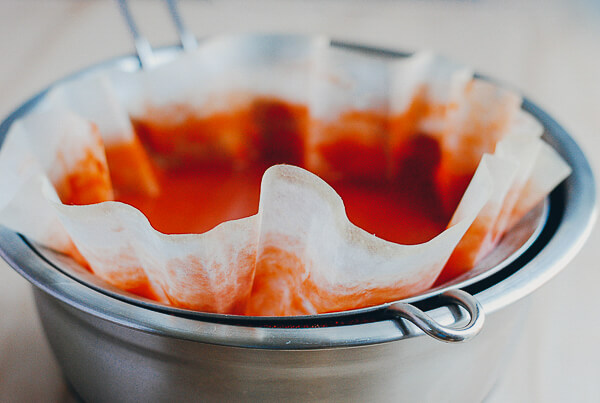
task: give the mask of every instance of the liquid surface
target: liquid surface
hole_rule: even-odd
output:
[[[265,169],[253,168],[240,171],[207,169],[179,170],[164,170],[159,172],[158,179],[160,193],[154,197],[133,193],[118,193],[117,200],[132,205],[144,213],[154,228],[167,234],[202,233],[225,221],[246,217],[258,213],[260,182]],[[332,183],[334,188],[343,199],[348,217],[354,224],[379,237],[393,242],[413,244],[427,241],[441,232],[446,223],[430,214],[435,207],[435,200],[422,193],[408,192],[400,186],[345,182]]]
[[[203,233],[225,221],[246,217],[258,213],[261,177],[267,168],[275,163],[286,163],[303,166],[306,143],[304,139],[309,126],[320,122],[308,122],[306,107],[266,98],[257,100],[244,109],[222,114],[199,117],[179,106],[171,111],[149,114],[147,119],[132,121],[137,133],[153,159],[159,193],[153,196],[143,192],[134,192],[117,188],[116,194],[117,200],[133,205],[145,214],[154,228],[168,234]],[[449,217],[442,216],[433,183],[434,171],[439,159],[437,144],[423,137],[416,136],[405,146],[399,167],[391,178],[385,178],[385,169],[378,166],[384,164],[385,154],[370,161],[373,145],[363,142],[333,141],[317,145],[315,149],[343,174],[339,180],[323,177],[342,197],[350,221],[370,233],[392,242],[410,244],[425,242],[438,234],[445,228]],[[321,125],[321,138],[369,138],[373,125],[356,124],[357,117],[350,113],[334,126]],[[360,121],[374,122],[383,127],[385,123],[377,113],[361,112]],[[354,131],[368,128],[370,132],[358,137]],[[216,148],[220,150],[219,154],[213,153]]]

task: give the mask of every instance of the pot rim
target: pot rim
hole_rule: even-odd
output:
[[[335,320],[329,323],[316,321],[291,322],[273,326],[245,321],[238,324],[230,324],[186,318],[155,311],[118,300],[93,289],[57,270],[22,236],[0,225],[0,255],[17,271],[37,287],[61,301],[87,313],[124,326],[155,334],[207,343],[241,347],[281,349],[307,349],[356,346],[386,342],[423,335],[413,324],[388,313],[371,313],[368,319],[357,317],[343,323]],[[544,111],[526,97],[521,108],[533,115],[545,128],[544,139],[555,148],[571,167],[574,172],[551,194],[549,220],[538,240],[511,265],[514,272],[506,276],[505,270],[497,274],[505,277],[498,281],[494,275],[470,287],[487,315],[526,296],[556,275],[580,250],[591,231],[596,215],[596,196],[595,183],[590,166],[582,151],[564,129]],[[127,55],[94,65],[57,81],[21,105],[0,124],[0,139],[5,136],[13,121],[32,110],[52,86],[99,69],[118,67],[127,70],[140,68],[135,55]],[[468,319],[463,310],[450,306],[436,306],[435,298],[430,297],[427,314],[443,325],[465,324]],[[403,56],[407,53],[331,40],[332,45],[352,48],[389,56]],[[179,51],[177,47],[167,47],[156,53],[167,57]],[[247,37],[250,35],[228,35],[221,38]],[[289,35],[289,37],[307,38],[302,35]]]

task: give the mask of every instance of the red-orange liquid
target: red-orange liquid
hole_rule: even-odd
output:
[[[259,99],[246,109],[230,113],[225,120],[222,115],[197,118],[177,119],[177,123],[170,124],[163,112],[159,120],[150,118],[133,122],[137,132],[151,154],[164,160],[180,153],[184,156],[182,163],[154,163],[160,191],[155,197],[125,189],[117,189],[117,200],[133,205],[145,214],[155,229],[165,233],[202,233],[225,221],[257,214],[258,208],[261,177],[267,167],[275,163],[288,163],[303,166],[304,141],[308,124],[306,108],[272,99]],[[422,137],[416,137],[406,146],[403,161],[395,177],[376,180],[345,178],[327,181],[342,197],[350,221],[369,232],[389,241],[412,244],[426,241],[443,231],[449,218],[439,215],[440,210],[433,186],[433,173],[439,160],[437,144]],[[208,144],[215,138],[205,133],[207,127],[237,140],[228,141],[230,158],[238,158],[236,163],[223,164],[223,154],[218,154],[218,161],[207,159],[202,145],[207,145],[209,151],[218,143]],[[353,151],[359,151],[346,156],[345,171],[364,171],[360,150]],[[327,145],[324,155],[336,155],[336,161],[343,157],[347,143],[332,143]],[[244,128],[249,144],[239,144],[239,136],[231,127]],[[178,132],[190,142],[199,141],[187,149],[181,145]],[[374,116],[372,121],[381,121],[380,116]],[[358,129],[349,123],[349,131]],[[160,136],[168,137],[157,141]]]
[[[164,233],[172,234],[193,233],[204,233],[224,221],[246,217],[257,213],[262,172],[257,169],[249,169],[241,171],[235,171],[231,169],[217,169],[208,167],[191,169],[157,169],[160,192],[156,197],[149,197],[145,194],[126,192],[118,194],[118,200],[134,206],[144,213],[154,228]]]
[[[171,234],[192,233],[202,233],[225,221],[249,216],[258,213],[260,183],[264,168],[251,168],[241,171],[205,169],[188,170],[160,170],[158,180],[161,191],[156,197],[150,197],[144,194],[123,192],[118,194],[118,200],[136,207],[146,215],[154,228],[162,232]],[[355,224],[369,232],[389,241],[411,244],[427,241],[442,231],[446,223],[430,212],[436,208],[434,199],[422,194],[407,191],[401,186],[392,186],[380,183],[372,184],[349,182],[339,182],[331,184],[344,201],[349,219]]]
[[[388,117],[379,111],[350,111],[325,122],[311,119],[306,106],[288,103],[272,98],[256,98],[252,102],[237,104],[229,110],[206,115],[185,105],[177,105],[157,110],[149,110],[146,116],[132,121],[139,139],[130,144],[120,144],[106,150],[115,199],[135,207],[145,214],[154,228],[166,234],[203,233],[226,221],[251,216],[258,212],[261,179],[265,170],[274,164],[285,163],[304,167],[325,179],[342,198],[350,221],[368,232],[388,241],[404,244],[414,244],[428,241],[444,230],[449,220],[448,193],[461,194],[468,181],[444,181],[446,193],[439,190],[444,158],[436,139],[418,134],[411,118],[427,112],[417,101],[405,116]],[[199,292],[193,295],[177,289],[163,290],[170,303],[175,306],[214,312],[254,315],[293,315],[342,310],[378,304],[411,295],[430,286],[432,279],[426,276],[365,289],[326,289],[310,276],[306,278],[303,258],[273,245],[257,256],[253,250],[233,265],[247,276],[239,281],[248,288],[243,292],[223,288],[220,295]],[[113,195],[108,173],[104,172],[102,177],[110,194],[90,197],[81,193],[79,184],[69,179],[67,190],[76,189],[75,195],[63,190],[60,195],[74,204],[107,200]],[[122,284],[120,278],[107,278],[111,283],[136,294],[160,300],[153,283],[142,275],[135,284]],[[204,278],[201,270],[187,280],[202,290]],[[225,294],[236,295],[229,306],[219,304]],[[192,269],[202,264],[192,257],[184,263]]]

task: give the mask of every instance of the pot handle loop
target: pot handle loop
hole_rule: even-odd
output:
[[[470,317],[469,322],[463,327],[444,326],[435,321],[427,314],[418,308],[410,304],[404,303],[399,303],[393,304],[388,308],[398,314],[398,316],[410,321],[428,335],[438,340],[446,342],[461,342],[469,340],[478,334],[482,329],[485,317],[481,304],[471,295],[464,291],[456,289],[447,291],[441,294],[440,297],[460,306],[466,309]]]

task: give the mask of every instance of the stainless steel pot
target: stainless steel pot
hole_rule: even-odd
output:
[[[0,255],[32,283],[39,314],[51,346],[68,380],[85,401],[228,401],[232,400],[313,401],[481,401],[491,389],[526,316],[526,296],[554,276],[578,251],[590,232],[594,217],[595,187],[590,167],[578,146],[556,122],[530,101],[525,100],[523,108],[540,120],[546,128],[545,139],[555,147],[573,168],[573,174],[546,200],[547,218],[534,242],[529,242],[507,261],[495,266],[494,274],[478,278],[473,282],[455,284],[474,296],[478,303],[463,292],[451,291],[445,295],[468,309],[445,302],[443,294],[431,293],[412,300],[413,305],[390,306],[339,315],[276,320],[194,315],[184,311],[169,311],[127,299],[101,289],[56,266],[48,254],[19,235],[5,228],[0,228]],[[487,317],[482,333],[467,343],[455,344],[441,343],[424,334],[423,329],[433,336],[463,338],[482,325],[478,310]],[[29,112],[43,96],[43,92],[21,106],[0,125],[0,137],[4,136],[13,121]],[[137,59],[129,55],[99,67],[138,68]],[[334,45],[390,56],[401,55],[390,51],[338,43]],[[168,49],[156,54],[168,58],[175,50]],[[427,312],[425,317],[415,307]]]

